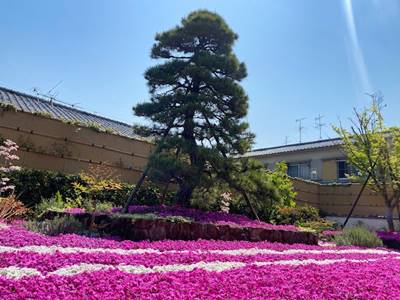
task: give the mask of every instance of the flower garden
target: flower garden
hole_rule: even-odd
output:
[[[400,278],[397,273],[400,266],[400,253],[383,249],[370,249],[351,247],[329,247],[281,244],[264,242],[184,241],[136,242],[89,238],[71,234],[51,237],[27,231],[21,224],[15,223],[11,225],[2,224],[0,228],[0,294],[2,299],[398,299],[400,288]]]
[[[28,177],[25,182],[2,176],[1,191],[14,190],[13,181],[19,186],[28,187],[27,182],[35,182],[42,190],[53,191],[51,198],[43,198],[30,210],[12,194],[0,198],[0,299],[207,299],[399,299],[400,278],[397,274],[400,264],[400,253],[383,247],[399,248],[400,236],[396,233],[380,232],[376,234],[363,228],[340,231],[318,215],[318,211],[311,207],[299,207],[289,206],[277,209],[274,219],[259,221],[251,219],[246,213],[236,214],[223,211],[202,210],[174,205],[147,204],[129,206],[127,213],[123,213],[117,202],[102,202],[98,199],[120,199],[123,192],[118,182],[87,178],[72,182],[72,190],[66,185],[60,187],[64,194]],[[159,195],[158,191],[150,189],[144,195],[145,203],[153,195]],[[2,170],[12,176],[12,163]],[[16,150],[16,144],[9,144],[8,149]],[[318,244],[318,234],[325,241]],[[56,173],[56,181],[60,182],[61,175]],[[33,188],[27,195],[35,195]],[[10,159],[16,158],[6,153]]]
[[[246,216],[237,214],[218,212],[207,212],[196,209],[193,209],[176,206],[157,206],[137,205],[128,207],[128,212],[131,214],[155,214],[156,216],[163,217],[180,216],[186,218],[187,220],[206,224],[209,223],[219,225],[239,226],[243,227],[262,228],[279,230],[280,229],[285,230],[298,231],[298,227],[291,225],[276,225],[251,219]],[[119,212],[118,208],[111,210],[114,212]]]

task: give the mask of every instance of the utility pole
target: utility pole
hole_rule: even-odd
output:
[[[305,127],[301,124],[303,124],[302,122],[306,119],[304,116],[303,118],[297,119],[296,118],[296,123],[300,124],[298,125],[299,135],[299,143],[303,142],[302,141],[302,131],[303,131]]]
[[[322,128],[327,125],[324,123],[322,123],[322,118],[325,116],[321,116],[320,114],[313,120],[315,120],[315,124],[314,128],[315,128],[319,130],[319,138],[321,141],[322,137]]]

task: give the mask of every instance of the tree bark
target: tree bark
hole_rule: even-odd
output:
[[[177,203],[182,206],[186,207],[189,206],[191,197],[192,197],[193,191],[193,187],[192,187],[185,182],[181,184],[176,196]]]
[[[388,222],[388,227],[389,231],[394,231],[393,213],[393,208],[389,206],[387,206],[386,214],[387,224]]]

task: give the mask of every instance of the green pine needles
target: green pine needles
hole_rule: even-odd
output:
[[[140,134],[154,137],[159,144],[159,151],[152,156],[150,161],[151,171],[149,175],[154,179],[166,182],[173,181],[179,185],[177,199],[180,204],[187,205],[195,188],[213,179],[215,175],[230,169],[229,165],[233,163],[232,157],[244,153],[249,149],[254,137],[248,130],[248,124],[244,121],[248,108],[248,98],[240,83],[247,75],[246,68],[233,53],[233,46],[238,37],[220,16],[208,11],[200,10],[192,13],[182,20],[181,24],[170,30],[157,34],[150,56],[161,63],[150,68],[144,73],[149,87],[150,97],[149,101],[136,105],[133,109],[135,115],[147,118],[152,125],[145,127],[139,127],[135,129]]]

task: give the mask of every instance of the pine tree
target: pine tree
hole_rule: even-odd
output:
[[[148,69],[145,74],[151,96],[150,101],[139,104],[133,108],[135,115],[147,118],[152,125],[145,127],[137,127],[136,131],[146,135],[155,137],[159,149],[150,159],[150,176],[167,181],[172,180],[180,186],[176,197],[180,204],[187,205],[195,188],[211,178],[211,173],[215,174],[216,168],[226,165],[229,157],[241,154],[249,150],[254,136],[248,130],[248,125],[243,119],[248,111],[248,97],[239,82],[247,76],[245,65],[238,60],[232,50],[234,43],[238,37],[218,14],[201,10],[192,13],[182,20],[181,25],[162,33],[156,35],[155,42],[151,51],[151,57],[162,61],[161,63]]]

